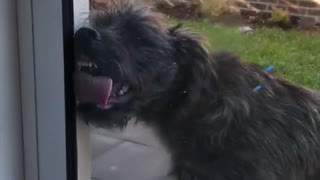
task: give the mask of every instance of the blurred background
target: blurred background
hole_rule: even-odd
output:
[[[180,22],[184,23],[184,28],[194,32],[201,33],[211,43],[209,48],[213,51],[228,50],[236,53],[248,61],[257,63],[263,66],[275,65],[277,74],[292,81],[309,87],[320,88],[320,74],[319,76],[320,65],[319,61],[320,55],[320,0],[141,0],[153,6],[155,10],[165,14],[168,22],[174,25]],[[103,7],[112,2],[112,0],[91,0],[90,5],[92,10]]]

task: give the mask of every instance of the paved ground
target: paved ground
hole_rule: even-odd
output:
[[[97,129],[92,130],[91,137],[92,157],[92,180],[173,180],[166,176],[167,172],[170,167],[169,155],[156,137],[150,128],[140,125],[135,126],[130,124],[124,132],[116,131],[97,130]],[[315,97],[320,99],[320,94],[315,93]]]
[[[151,130],[141,125],[133,126],[135,125],[129,125],[125,131],[121,133],[118,131],[92,130],[91,136],[92,156],[92,180],[173,180],[166,176],[166,175],[170,166],[169,156],[168,154],[155,136]]]

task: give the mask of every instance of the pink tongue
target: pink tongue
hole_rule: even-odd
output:
[[[108,105],[109,98],[111,93],[112,87],[113,82],[112,79],[105,77],[94,77],[84,73],[75,73],[74,77],[75,91],[77,98],[77,100],[81,103],[91,103],[98,104],[104,107]]]

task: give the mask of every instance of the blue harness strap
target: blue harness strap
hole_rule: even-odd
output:
[[[270,66],[264,70],[267,74],[268,73],[271,72],[274,68],[274,66]],[[253,90],[255,92],[256,92],[260,91],[263,87],[260,85],[256,86]]]

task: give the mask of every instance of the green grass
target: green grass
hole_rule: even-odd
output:
[[[238,28],[220,26],[205,22],[185,21],[179,21],[184,23],[184,28],[190,31],[202,34],[210,43],[209,49],[213,52],[223,50],[227,50],[235,53],[241,56],[244,60],[258,64],[265,67],[272,65],[276,66],[274,71],[278,76],[283,77],[297,84],[312,88],[320,89],[320,34],[311,34],[292,31],[287,32],[277,29],[258,29],[251,35],[246,35],[239,32]],[[169,23],[176,24],[178,21],[173,19],[169,19]]]

